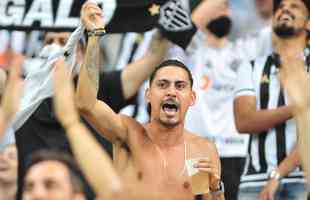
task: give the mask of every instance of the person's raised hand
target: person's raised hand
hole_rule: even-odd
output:
[[[102,11],[96,3],[92,1],[86,1],[83,5],[81,11],[81,20],[83,24],[86,28],[88,30],[92,30],[100,28],[104,28],[105,24],[104,25],[103,13]]]
[[[19,109],[23,86],[23,81],[21,77],[21,66],[19,65],[12,65],[9,70],[9,73],[7,83],[2,97],[1,104],[2,119],[5,123],[9,123],[18,111]]]
[[[63,127],[68,128],[73,124],[77,122],[79,122],[79,116],[77,110],[75,106],[74,95],[73,82],[72,84],[71,76],[65,63],[63,59],[58,59],[60,60],[57,60],[54,66],[55,70],[53,78],[54,90],[54,107],[56,115],[60,123],[61,123]]]

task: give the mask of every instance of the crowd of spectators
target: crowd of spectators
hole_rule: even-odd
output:
[[[185,50],[167,40],[159,30],[153,30],[143,33],[128,33],[109,35],[98,33],[84,37],[84,31],[77,28],[74,33],[33,31],[29,32],[0,30],[0,172],[0,200],[22,199],[26,200],[39,199],[72,200],[95,199],[185,199],[236,200],[302,200],[308,198],[309,158],[304,155],[308,149],[309,137],[307,133],[310,117],[308,113],[310,99],[307,93],[309,86],[310,49],[308,48],[310,27],[310,3],[306,0],[181,0],[198,30],[189,47]],[[104,13],[91,1],[87,1],[81,9],[81,21],[86,31],[91,32],[93,27],[104,28]],[[202,174],[207,173],[208,190],[194,195],[187,190],[195,190],[196,184],[187,180],[190,175],[189,162],[194,158],[200,159],[195,166]],[[169,136],[160,138],[158,133],[168,132],[181,124],[182,137]],[[159,103],[165,113],[153,105],[159,92],[154,92],[157,86],[168,98]],[[151,168],[153,158],[164,166]],[[156,125],[157,114],[159,123],[165,128]],[[77,39],[73,48],[69,43]],[[177,78],[173,86],[168,82]],[[69,56],[58,56],[63,51]],[[167,185],[156,180],[166,180]],[[176,115],[180,121],[174,121]]]

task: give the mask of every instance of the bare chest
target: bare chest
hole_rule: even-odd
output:
[[[126,165],[120,173],[125,180],[132,185],[140,185],[143,190],[150,194],[162,195],[161,199],[167,198],[171,200],[178,199],[190,200],[194,198],[191,189],[190,178],[187,173],[186,166],[186,160],[201,156],[201,154],[197,154],[196,148],[192,148],[190,144],[185,144],[178,147],[167,150],[163,150],[155,145],[148,143],[148,144],[139,146],[139,150],[135,150],[128,159]]]

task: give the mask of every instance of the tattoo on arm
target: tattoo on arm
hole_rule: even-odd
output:
[[[87,47],[85,59],[85,65],[88,72],[89,77],[92,83],[96,90],[96,94],[98,92],[99,86],[99,69],[100,61],[99,63],[100,58],[99,39],[100,38],[94,37],[90,37],[89,40]]]

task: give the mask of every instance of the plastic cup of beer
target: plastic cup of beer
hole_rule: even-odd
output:
[[[209,173],[205,172],[201,172],[196,168],[194,167],[198,162],[201,158],[195,158],[186,161],[186,166],[188,174],[190,177],[190,181],[192,189],[192,193],[195,195],[205,194],[209,193]]]

